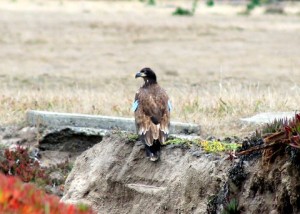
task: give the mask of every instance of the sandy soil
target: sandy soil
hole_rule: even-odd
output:
[[[243,131],[238,119],[260,111],[281,110],[298,110],[300,102],[293,97],[300,95],[300,35],[300,6],[296,4],[286,6],[287,15],[263,15],[264,8],[256,9],[251,16],[238,15],[246,6],[220,5],[210,9],[201,4],[194,17],[179,17],[171,15],[177,5],[190,8],[191,2],[170,2],[161,1],[154,7],[138,2],[40,1],[0,1],[0,75],[1,123],[21,122],[26,110],[32,108],[47,110],[126,116],[131,116],[130,107],[134,94],[141,82],[134,79],[134,74],[145,66],[152,67],[157,73],[159,81],[168,91],[174,104],[173,120],[203,124],[206,134],[236,134]]]

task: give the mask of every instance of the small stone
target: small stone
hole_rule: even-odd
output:
[[[210,136],[205,139],[208,141],[213,141],[217,139],[213,136]]]
[[[203,151],[193,151],[191,154],[194,156],[199,157],[203,154]]]
[[[20,138],[11,138],[9,139],[4,139],[1,141],[1,145],[5,146],[3,147],[8,147],[22,144],[24,141],[24,139]]]
[[[29,149],[29,153],[28,151],[30,157],[34,159],[39,159],[41,157],[40,150],[36,147],[30,147]]]
[[[19,132],[19,137],[23,139],[25,139],[30,142],[36,140],[37,132],[37,128],[33,127],[26,127],[22,128]]]
[[[49,176],[52,182],[53,183],[60,184],[64,182],[64,176],[61,172],[57,171],[53,171],[55,172],[51,172]]]

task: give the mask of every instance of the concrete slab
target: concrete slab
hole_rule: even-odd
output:
[[[295,116],[295,112],[263,112],[265,113],[260,113],[251,117],[247,118],[241,118],[241,121],[252,123],[260,124],[269,123],[273,122],[275,119],[290,119],[294,117]]]
[[[62,113],[42,111],[29,110],[26,114],[26,120],[29,125],[34,126],[39,126],[50,127],[54,128],[63,126],[74,127],[84,127],[110,130],[114,129],[118,129],[124,131],[135,132],[135,123],[133,118],[113,117],[108,116],[92,115],[82,114]],[[200,126],[196,124],[185,123],[177,122],[171,122],[170,130],[171,134],[200,134]]]

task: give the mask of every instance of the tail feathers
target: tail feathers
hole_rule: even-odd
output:
[[[160,125],[151,124],[148,131],[147,130],[143,136],[145,140],[145,143],[149,146],[153,146],[154,143],[159,139],[161,132],[159,129],[160,129]]]
[[[166,140],[168,136],[168,129],[161,129],[161,128],[160,124],[156,125],[152,124],[151,125],[148,131],[143,134],[142,133],[142,138],[144,139],[146,144],[149,146],[150,146],[154,145],[156,141],[158,141],[163,144]]]

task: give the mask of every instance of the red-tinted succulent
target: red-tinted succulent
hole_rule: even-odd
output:
[[[45,213],[52,214],[90,214],[94,213],[91,209],[86,206],[82,205],[78,206],[65,204],[60,202],[60,200],[57,196],[49,195],[37,188],[32,184],[22,183],[18,178],[11,176],[6,176],[0,173],[0,213],[28,214],[41,214]]]
[[[29,150],[19,146],[14,150],[12,150],[6,149],[4,153],[5,159],[5,160],[0,163],[0,171],[7,175],[14,175],[20,177],[21,180],[25,182],[33,182],[40,178],[40,179],[47,180],[46,178],[47,176],[44,169],[41,168],[38,162],[34,158],[29,156],[28,151]]]

